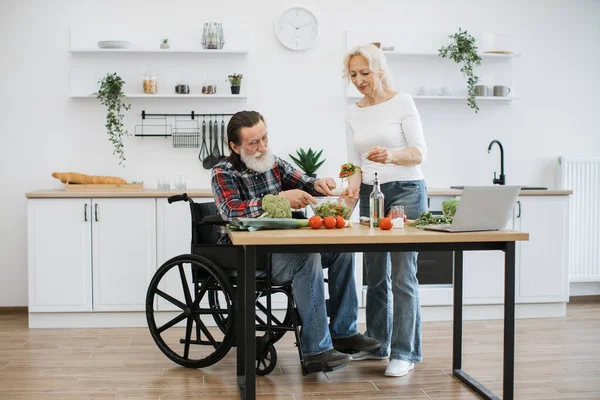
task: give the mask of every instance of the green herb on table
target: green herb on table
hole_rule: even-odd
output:
[[[432,215],[431,212],[423,212],[410,226],[424,226],[429,225],[448,224],[452,224],[452,217],[447,217],[443,215]]]

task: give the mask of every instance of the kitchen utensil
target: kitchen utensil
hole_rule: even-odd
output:
[[[510,94],[511,90],[508,86],[503,86],[499,85],[501,86],[494,86],[493,89],[493,96],[502,97],[507,96]]]
[[[215,116],[215,120],[213,125],[214,129],[214,146],[212,150],[213,161],[213,165],[212,166],[216,165],[221,159],[221,156],[219,146],[218,122]]]
[[[200,150],[198,157],[202,163],[207,156],[208,151],[206,141],[206,123],[204,118],[203,117],[202,128],[202,142]]]
[[[224,138],[225,126],[224,121],[224,117],[222,114],[221,131],[221,154],[224,158],[225,157],[224,146]]]
[[[213,157],[211,153],[212,152],[213,142],[213,125],[211,117],[209,115],[209,122],[208,126],[209,136],[209,146],[207,150],[207,156],[204,160],[203,163],[203,167],[206,169],[211,169],[213,166]]]

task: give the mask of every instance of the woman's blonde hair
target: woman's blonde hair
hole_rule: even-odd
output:
[[[382,75],[382,84],[385,89],[393,90],[393,78],[390,72],[387,62],[387,58],[381,49],[372,44],[367,45],[357,46],[351,49],[344,57],[344,77],[349,83],[350,79],[349,62],[353,56],[363,56],[368,61],[369,69],[373,72],[380,72]]]

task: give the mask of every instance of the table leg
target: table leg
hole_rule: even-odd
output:
[[[503,368],[503,398],[507,400],[512,400],[514,397],[514,360],[515,326],[515,242],[507,242],[505,253],[505,295],[504,318],[504,345]]]
[[[238,347],[238,384],[240,391],[241,399],[254,400],[256,397],[256,376],[255,365],[256,355],[255,320],[255,299],[256,285],[255,274],[257,262],[257,254],[256,247],[252,246],[245,246],[243,267],[238,266],[238,312],[237,323],[239,324],[237,330],[238,335],[236,340]]]
[[[462,312],[463,300],[463,250],[456,250],[454,253],[454,269],[453,298],[453,375],[457,377],[485,399],[494,400],[500,399],[491,392],[475,379],[462,370],[462,334],[463,316]]]
[[[453,357],[452,362],[453,366],[453,370],[460,370],[462,367],[462,317],[463,295],[463,251],[454,251],[454,271],[453,294]]]

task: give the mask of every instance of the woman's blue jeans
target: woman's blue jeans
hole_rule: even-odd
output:
[[[357,334],[358,301],[354,276],[354,253],[311,253],[307,254],[272,254],[272,282],[276,284],[284,284],[292,281],[294,298],[301,321],[301,340],[304,356],[320,354],[333,348],[332,339],[345,338]],[[323,272],[323,268],[328,268],[328,278],[329,302],[327,307],[325,302]],[[330,319],[328,323],[328,311]]]
[[[419,284],[417,278],[417,252],[386,252],[384,253],[364,253],[363,262],[366,270],[367,290],[366,316],[367,328],[366,335],[381,341],[381,346],[375,353],[380,356],[388,356],[392,359],[400,359],[413,363],[422,361],[421,346],[421,320],[419,290]],[[400,181],[390,182],[380,185],[381,190],[384,195],[384,209],[386,216],[394,205],[403,205],[408,219],[416,219],[427,207],[426,185],[422,179],[415,181]],[[374,187],[362,183],[360,191],[360,216],[369,216],[369,195]]]

